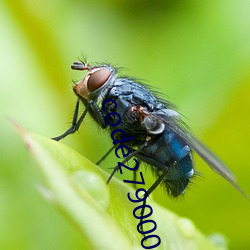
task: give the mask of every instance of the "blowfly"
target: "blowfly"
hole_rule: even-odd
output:
[[[150,166],[157,179],[148,191],[148,196],[159,184],[163,184],[168,194],[174,198],[184,193],[195,173],[192,152],[196,152],[211,168],[234,186],[239,191],[244,195],[244,193],[236,183],[234,176],[224,163],[202,143],[191,134],[182,120],[180,114],[176,111],[175,106],[171,103],[158,97],[148,86],[137,81],[132,78],[118,76],[118,70],[114,67],[108,64],[95,65],[91,66],[84,62],[73,62],[72,69],[86,71],[86,76],[74,85],[73,90],[77,97],[75,109],[71,127],[63,134],[53,139],[58,141],[70,134],[76,132],[79,128],[87,113],[89,113],[94,120],[103,129],[108,129],[111,133],[115,127],[107,125],[106,118],[109,115],[109,121],[113,124],[117,122],[117,117],[109,114],[115,110],[121,116],[121,123],[116,127],[125,131],[127,137],[133,136],[134,139],[123,143],[128,147],[133,154],[139,161],[144,162]],[[79,117],[79,106],[81,102],[85,107],[84,111]],[[102,108],[102,104],[108,99],[115,100],[116,108],[113,102],[105,102],[105,112]],[[115,167],[108,182],[119,168]],[[102,159],[106,157],[112,150],[110,150]],[[125,157],[123,162],[127,162]]]

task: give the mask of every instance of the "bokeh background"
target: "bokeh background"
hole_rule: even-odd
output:
[[[36,191],[35,186],[39,181],[39,175],[19,136],[9,121],[8,116],[26,129],[50,137],[55,136],[65,131],[70,124],[76,99],[72,92],[72,80],[80,79],[83,75],[70,69],[71,62],[84,55],[90,62],[107,61],[118,66],[125,66],[124,74],[144,79],[167,96],[177,105],[194,133],[228,164],[237,177],[239,185],[250,195],[249,177],[250,173],[249,151],[250,131],[249,127],[250,91],[250,0],[214,0],[206,1],[182,0],[172,1],[168,0],[154,1],[140,0],[52,1],[46,0],[30,1],[23,1],[0,1],[0,162],[0,249],[81,249],[82,239],[80,234],[49,204]],[[202,173],[202,177],[197,179],[184,197],[175,201],[167,197],[163,189],[159,188],[154,194],[154,199],[164,206],[185,217],[189,217],[206,234],[217,232],[224,234],[229,242],[230,249],[250,249],[250,203],[229,184],[213,172],[199,159],[195,158],[198,171]],[[98,129],[91,120],[87,118],[79,132],[65,139],[64,143],[76,149],[95,163],[110,147],[110,137]],[[101,167],[107,169],[114,166],[117,160],[112,156],[102,163]],[[145,172],[147,186],[154,181],[149,171]]]

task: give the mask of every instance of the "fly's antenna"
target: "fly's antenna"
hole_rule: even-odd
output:
[[[71,64],[71,69],[76,70],[89,70],[90,67],[86,63],[82,62],[74,61],[76,62],[73,62],[72,66]]]

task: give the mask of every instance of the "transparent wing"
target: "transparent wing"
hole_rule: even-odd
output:
[[[175,116],[170,116],[168,115],[164,117],[161,112],[161,114],[157,115],[158,114],[151,114],[152,116],[167,127],[168,127],[172,130],[182,139],[189,145],[191,149],[197,153],[211,168],[213,170],[220,175],[235,187],[241,194],[247,198],[248,198],[241,188],[237,185],[235,176],[233,174],[225,164],[209,149],[201,142],[191,134],[182,122],[179,117]]]

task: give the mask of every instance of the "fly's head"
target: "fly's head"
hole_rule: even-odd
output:
[[[74,62],[71,67],[72,69],[77,70],[86,70],[87,72],[86,76],[81,80],[74,85],[73,89],[76,95],[82,99],[87,100],[91,99],[95,99],[99,97],[99,95],[103,94],[105,91],[103,92],[104,88],[113,82],[114,78],[116,77],[115,70],[114,68],[108,65],[93,66],[89,66],[88,64],[81,62]]]

